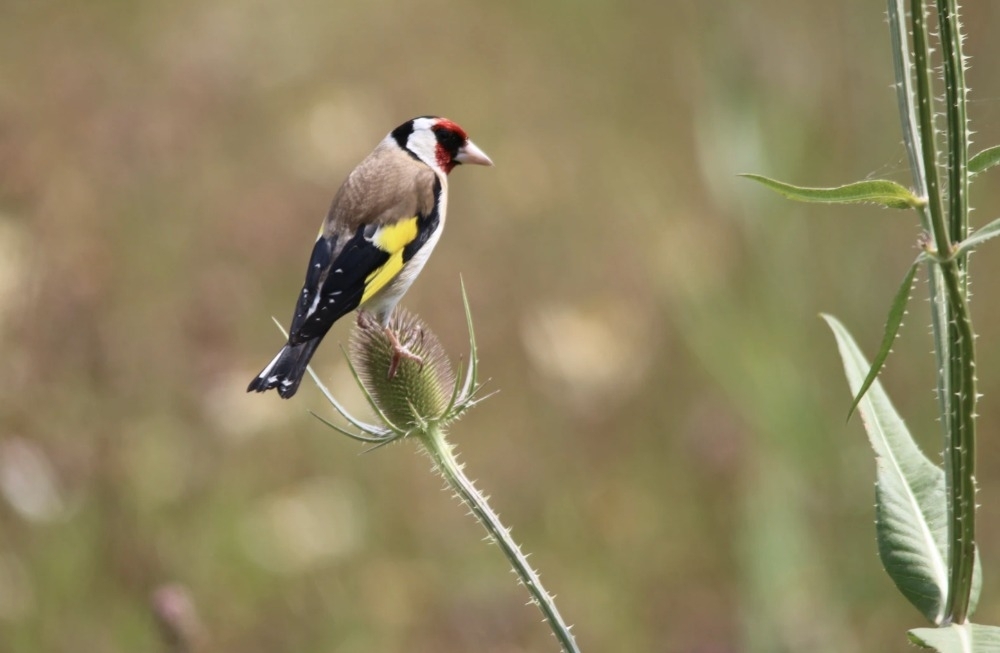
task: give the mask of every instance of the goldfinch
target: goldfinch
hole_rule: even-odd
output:
[[[425,116],[409,120],[390,132],[364,160],[353,170],[337,192],[316,240],[291,324],[287,343],[248,386],[248,391],[262,392],[276,387],[281,398],[292,398],[318,345],[337,319],[360,308],[359,321],[375,319],[385,330],[395,349],[390,377],[403,357],[419,361],[387,326],[390,313],[419,274],[438,241],[445,224],[449,173],[457,164],[493,165],[491,159],[468,138],[466,132],[454,122],[439,117]]]

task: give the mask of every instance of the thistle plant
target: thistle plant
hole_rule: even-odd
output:
[[[745,175],[790,198],[804,202],[867,203],[917,211],[923,232],[916,238],[921,251],[909,268],[891,304],[880,348],[870,366],[846,328],[832,316],[823,316],[834,333],[854,399],[847,416],[859,410],[876,456],[876,528],[880,560],[899,590],[935,627],[909,630],[912,642],[946,653],[957,651],[996,651],[1000,645],[1000,628],[970,623],[981,588],[981,570],[975,542],[975,506],[976,386],[975,341],[969,306],[969,252],[1000,233],[999,219],[970,234],[968,192],[970,179],[1000,162],[1000,147],[992,147],[970,157],[963,42],[957,0],[936,0],[932,11],[923,0],[910,0],[908,12],[905,0],[887,0],[900,121],[913,179],[912,189],[888,180],[867,180],[835,188],[810,188],[795,186],[756,175]],[[877,379],[901,325],[919,269],[925,268],[929,283],[932,329],[937,366],[936,385],[944,442],[944,466],[937,466],[920,450]],[[939,90],[930,63],[932,48],[928,19],[935,21],[942,60]]]
[[[394,358],[392,345],[382,326],[361,320],[352,337],[348,357],[350,371],[377,419],[376,425],[353,417],[330,392],[310,367],[309,373],[333,408],[350,426],[344,427],[315,415],[331,428],[358,441],[380,447],[397,441],[414,440],[431,458],[435,468],[460,500],[467,505],[505,555],[566,653],[578,653],[578,648],[568,626],[558,611],[553,598],[544,588],[538,575],[486,499],[464,472],[464,465],[458,462],[454,447],[447,439],[447,428],[484,398],[478,378],[478,359],[471,315],[463,286],[463,297],[469,334],[470,353],[467,369],[455,371],[437,337],[419,318],[398,307],[391,316],[389,326],[405,346],[423,361],[404,360],[390,379],[389,370]]]

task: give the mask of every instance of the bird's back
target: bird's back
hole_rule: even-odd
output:
[[[342,230],[344,235],[352,235],[360,225],[382,225],[428,213],[433,209],[435,199],[434,190],[436,174],[430,167],[398,148],[383,142],[353,170],[337,192],[332,202],[324,227],[325,235],[331,235],[334,230]]]

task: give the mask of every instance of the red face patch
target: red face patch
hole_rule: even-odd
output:
[[[438,165],[446,174],[450,173],[456,164],[451,154],[438,142],[435,149],[436,160]]]
[[[446,119],[439,119],[433,128],[437,141],[435,152],[436,161],[439,167],[447,174],[458,164],[455,158],[467,140],[467,134],[460,126]]]

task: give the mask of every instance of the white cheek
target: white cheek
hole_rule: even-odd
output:
[[[424,162],[436,168],[437,163],[436,156],[437,140],[434,134],[429,130],[420,130],[412,133],[407,143],[408,147]]]

